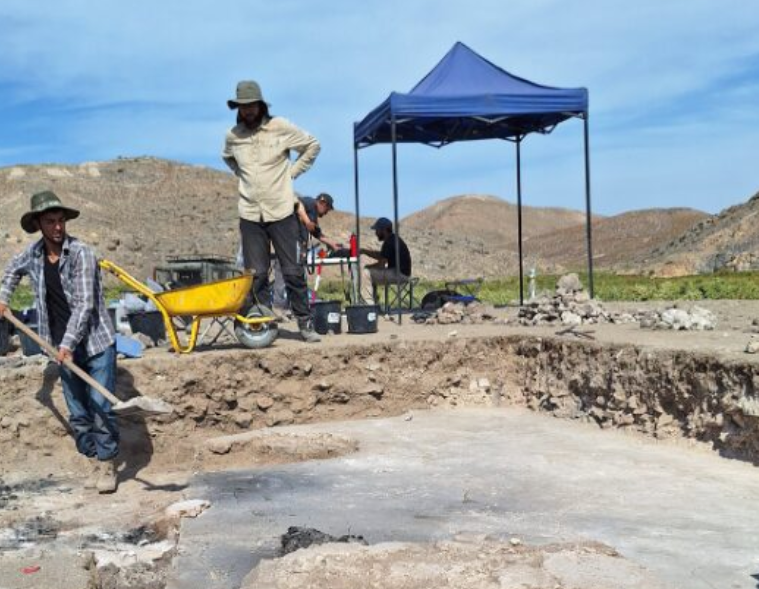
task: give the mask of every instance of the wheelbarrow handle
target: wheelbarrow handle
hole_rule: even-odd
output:
[[[33,330],[13,315],[10,309],[6,309],[3,317],[36,343],[53,359],[57,358],[58,351],[53,346],[43,339]],[[90,386],[96,390],[114,405],[121,403],[119,399],[72,361],[73,360],[64,359],[62,364],[73,372]]]

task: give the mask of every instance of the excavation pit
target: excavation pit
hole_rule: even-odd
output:
[[[58,385],[45,381],[35,365],[0,373],[8,417],[0,427],[1,474],[8,487],[32,475],[75,489],[71,494],[47,493],[14,498],[15,512],[2,511],[2,528],[13,518],[53,509],[65,532],[55,547],[101,528],[126,531],[158,521],[179,550],[167,550],[155,561],[110,563],[108,567],[153,567],[155,587],[240,587],[256,563],[276,558],[277,541],[291,525],[312,527],[335,536],[362,534],[375,551],[387,541],[409,542],[409,549],[474,536],[498,553],[513,537],[528,548],[597,541],[626,559],[624,566],[640,566],[671,587],[753,587],[756,572],[753,507],[756,503],[757,418],[740,408],[756,395],[756,361],[722,345],[721,334],[654,334],[644,343],[633,325],[596,328],[597,342],[555,336],[555,329],[458,326],[454,337],[449,326],[402,326],[384,323],[376,336],[330,335],[322,346],[304,346],[288,339],[265,351],[215,350],[178,358],[155,353],[142,360],[121,363],[118,386],[129,394],[143,393],[170,401],[179,411],[168,419],[125,420],[120,492],[108,498],[86,494],[101,522],[82,514],[76,482],[80,462],[55,411],[65,416]],[[195,519],[164,522],[164,507],[182,498],[208,498],[212,507]],[[127,589],[129,575],[123,574],[110,586]],[[354,562],[369,562],[377,555],[360,553]],[[345,556],[325,555],[327,565]]]

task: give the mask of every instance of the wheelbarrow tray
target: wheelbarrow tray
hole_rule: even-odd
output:
[[[253,274],[243,274],[243,275],[203,284],[183,287],[153,294],[170,316],[178,316],[185,315],[198,316],[229,315],[237,313],[242,307],[250,291],[253,280]]]

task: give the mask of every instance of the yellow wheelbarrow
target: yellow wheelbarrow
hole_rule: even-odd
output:
[[[271,310],[259,304],[246,305],[253,281],[253,274],[247,273],[232,278],[160,292],[154,292],[146,285],[142,283],[111,261],[101,260],[99,265],[136,291],[148,298],[162,315],[172,346],[178,353],[190,353],[196,346],[201,320],[211,318],[234,317],[234,332],[239,342],[250,348],[261,348],[269,346],[278,336],[277,320]],[[186,346],[181,346],[177,333],[178,327],[173,320],[190,316],[192,320],[189,341]]]

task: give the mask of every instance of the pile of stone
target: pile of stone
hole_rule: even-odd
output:
[[[519,309],[517,320],[520,325],[576,325],[602,323],[614,321],[612,315],[604,309],[600,303],[590,299],[589,295],[585,290],[577,274],[571,273],[558,279],[554,295],[544,293],[527,302]]]
[[[488,322],[495,322],[499,321],[492,307],[477,301],[466,303],[448,301],[442,307],[433,313],[427,314],[422,318],[424,324],[480,324]]]
[[[701,307],[695,306],[688,310],[674,306],[661,311],[643,311],[636,314],[636,318],[641,328],[663,330],[680,330],[695,331],[714,330],[717,322],[715,315],[710,311]]]

